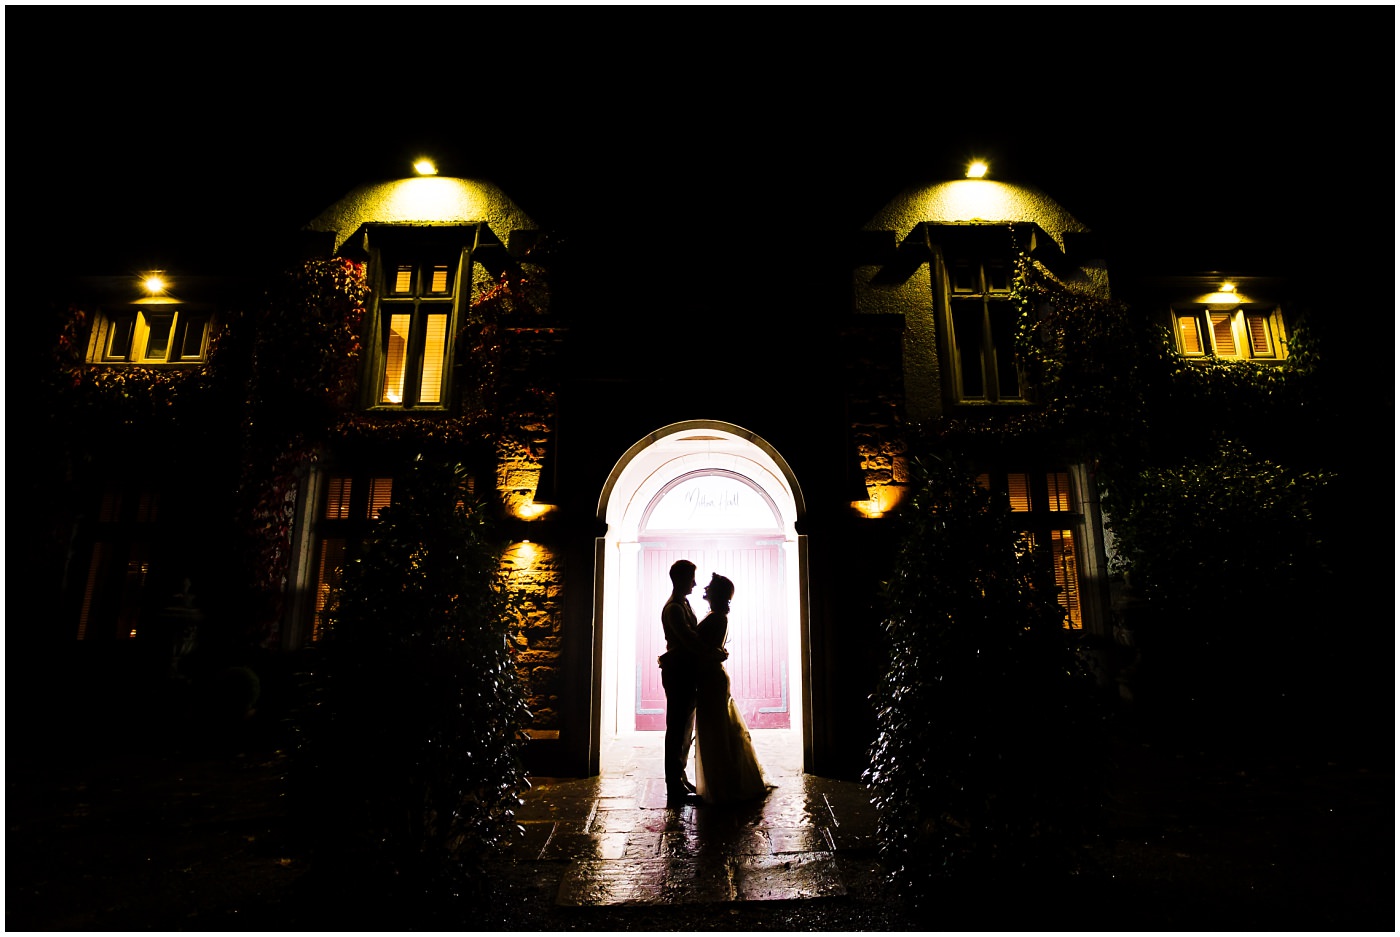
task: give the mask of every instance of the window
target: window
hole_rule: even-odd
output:
[[[315,580],[311,640],[315,643],[322,635],[332,593],[339,587],[341,570],[348,555],[368,535],[372,521],[378,518],[380,511],[391,503],[393,480],[389,477],[334,475],[327,479],[324,505],[319,513],[318,540],[315,558]]]
[[[948,340],[944,344],[949,359],[952,396],[958,402],[992,402],[1021,401],[1023,396],[1015,349],[1017,307],[1012,298],[1012,261],[1010,257],[978,256],[951,251],[945,259]]]
[[[194,312],[154,304],[150,307],[99,315],[96,321],[88,359],[91,363],[163,364],[186,364],[203,362],[207,354],[210,319],[208,313]]]
[[[1003,491],[1007,496],[1014,520],[1023,532],[1027,549],[1042,549],[1052,566],[1059,602],[1066,612],[1066,627],[1075,631],[1083,628],[1079,564],[1076,543],[1076,532],[1080,527],[1080,516],[1073,508],[1069,472],[1063,470],[990,472],[978,476],[977,483],[985,489]]]
[[[368,357],[367,405],[376,408],[447,408],[449,400],[453,336],[459,312],[470,286],[470,247],[451,243],[464,237],[461,231],[432,238],[422,232],[388,231],[371,234],[377,286],[375,294],[378,341]]]
[[[146,485],[109,482],[101,490],[95,507],[91,550],[86,562],[75,636],[77,640],[129,640],[138,636],[143,608],[147,600],[146,589],[151,567],[152,546],[160,504],[159,492]]]
[[[1196,305],[1174,307],[1173,315],[1177,348],[1182,355],[1192,358],[1211,357],[1240,360],[1281,360],[1284,356],[1281,321],[1277,309],[1268,307],[1240,306],[1233,309]]]

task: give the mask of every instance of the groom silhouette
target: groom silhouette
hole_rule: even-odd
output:
[[[669,573],[673,588],[661,615],[667,650],[658,658],[667,704],[664,764],[668,803],[700,802],[686,774],[694,733],[697,670],[700,657],[722,660],[727,659],[729,653],[721,648],[702,648],[697,637],[698,620],[686,597],[694,590],[696,564],[682,558],[671,565]]]

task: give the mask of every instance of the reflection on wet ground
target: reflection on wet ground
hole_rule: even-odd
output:
[[[662,761],[663,732],[638,733],[604,741],[601,776],[584,779],[536,778],[518,817],[527,834],[513,849],[516,863],[565,864],[555,902],[568,906],[643,905],[817,898],[864,891],[876,876],[875,810],[861,784],[804,775],[798,733],[783,730],[753,730],[755,746],[772,789],[763,801],[737,807],[667,806]]]

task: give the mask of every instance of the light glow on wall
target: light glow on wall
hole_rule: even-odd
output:
[[[903,485],[893,485],[871,484],[867,487],[871,495],[869,500],[851,502],[852,506],[864,517],[871,519],[879,518],[896,509],[904,499],[905,489]]]
[[[942,207],[943,217],[951,221],[1000,221],[1023,217],[1026,212],[1018,190],[1000,183],[983,179],[964,179],[947,183],[942,192],[944,203]]]
[[[511,544],[504,552],[502,565],[504,570],[508,572],[526,570],[530,569],[539,555],[540,548],[527,539],[519,542]]]
[[[422,176],[400,180],[388,186],[377,206],[376,215],[380,221],[418,221],[423,222],[444,221],[461,215],[481,217],[486,209],[485,199],[481,197],[478,205],[463,211],[462,200],[476,193],[463,187],[459,181],[437,176]]]
[[[543,516],[554,509],[553,505],[536,504],[532,498],[520,502],[514,506],[513,513],[518,517],[524,520],[532,520]]]

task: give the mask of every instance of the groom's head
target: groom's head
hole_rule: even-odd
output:
[[[695,583],[694,575],[697,567],[694,563],[688,560],[682,559],[674,562],[670,568],[669,574],[675,591],[680,592],[687,592],[694,587]]]

